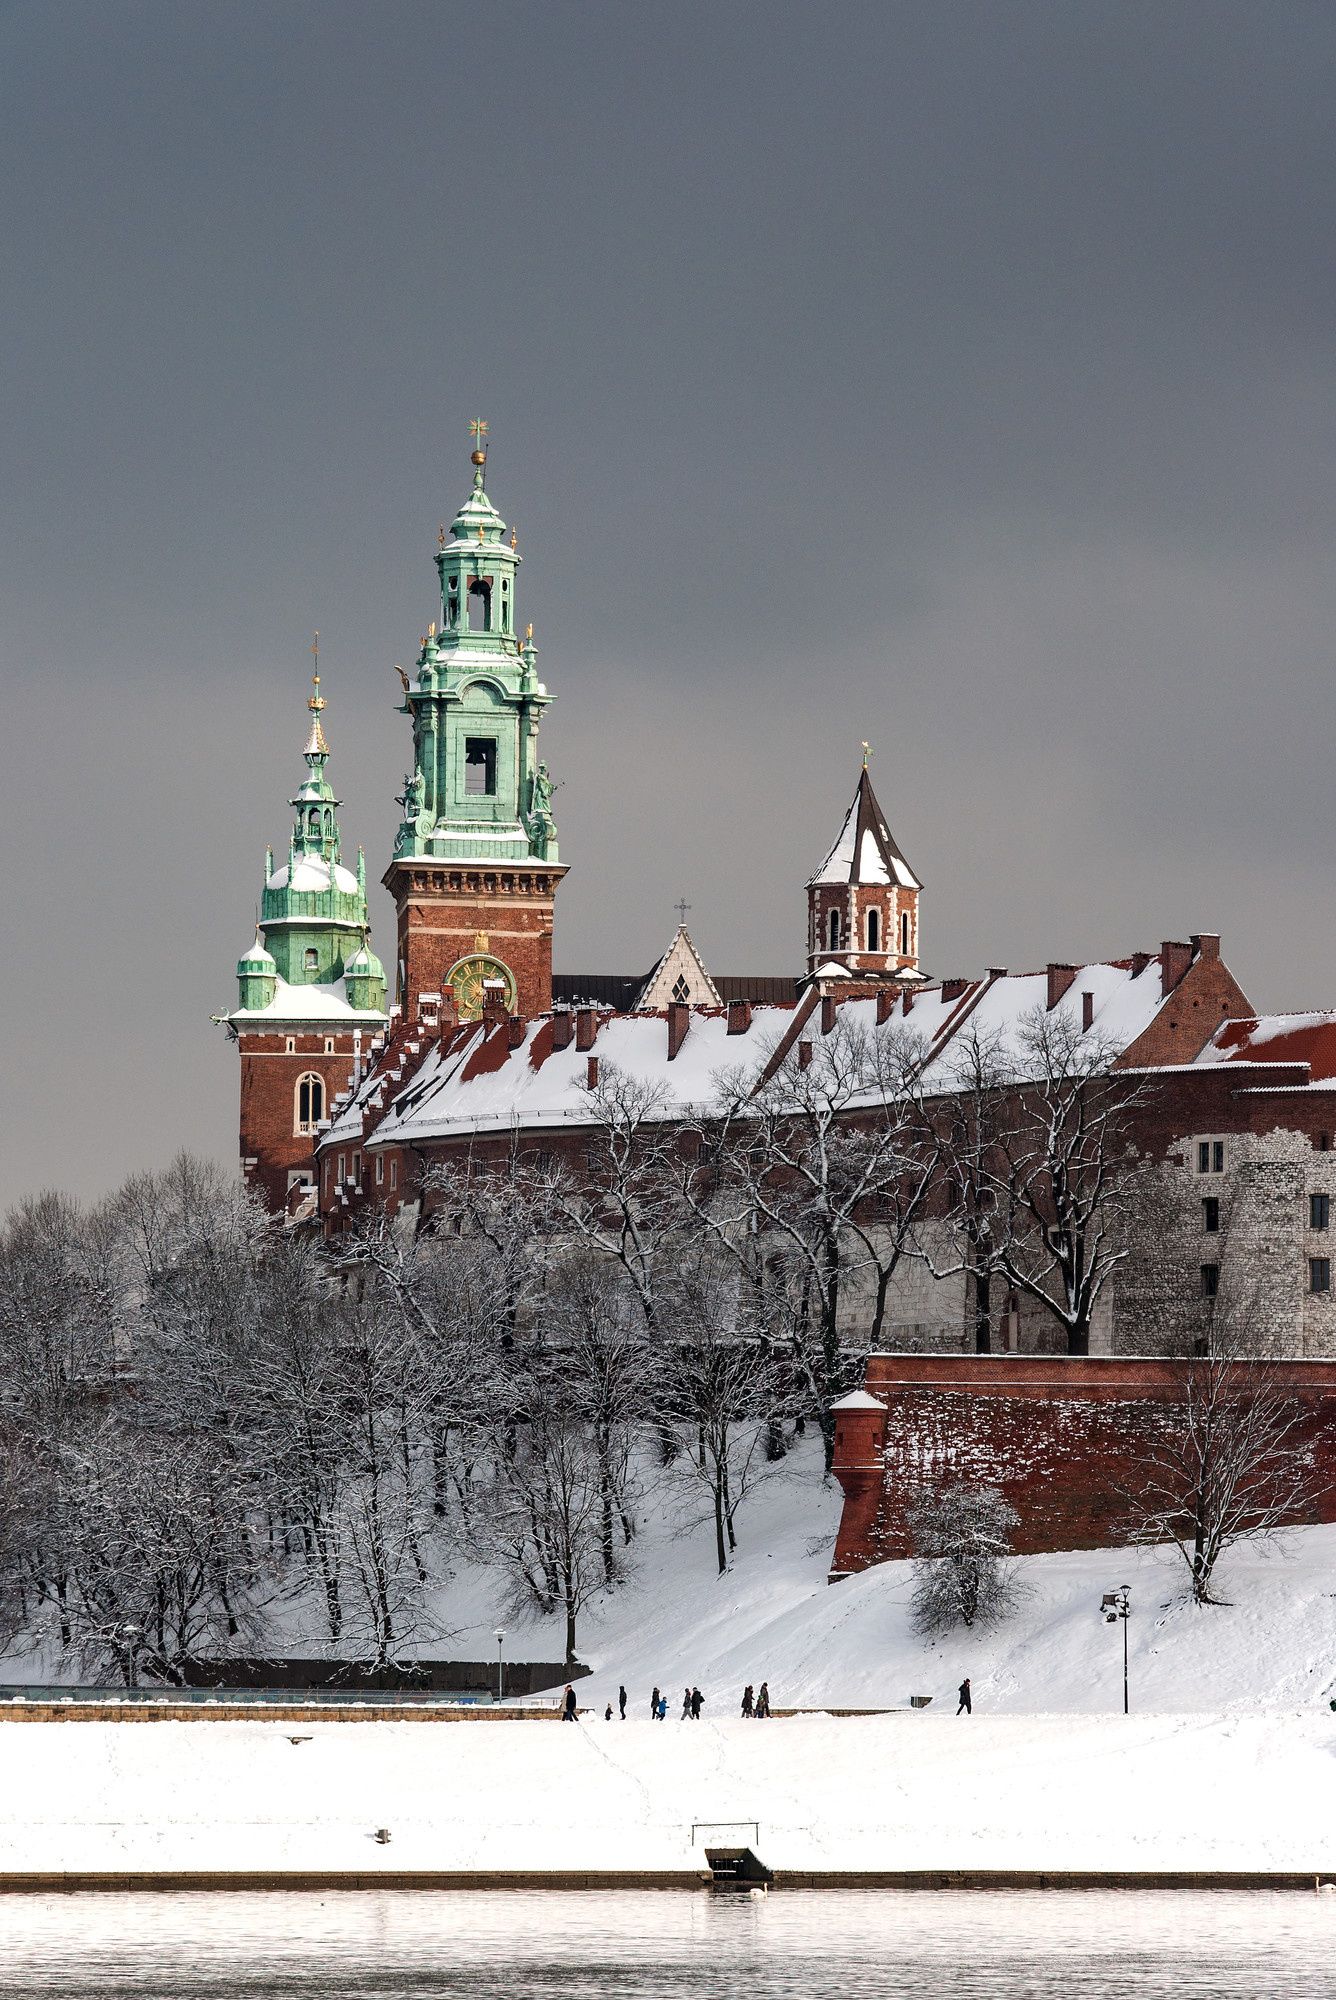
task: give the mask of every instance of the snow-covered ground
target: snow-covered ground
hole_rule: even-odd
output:
[[[812,1451],[750,1500],[730,1573],[715,1575],[710,1526],[654,1509],[640,1538],[640,1575],[581,1620],[580,1651],[596,1670],[578,1689],[587,1714],[576,1728],[553,1722],[0,1724],[0,1872],[60,1869],[682,1869],[700,1863],[693,1821],[758,1821],[761,1855],[777,1868],[1336,1869],[1336,1818],[1329,1807],[1336,1759],[1336,1526],[1296,1533],[1285,1553],[1237,1552],[1219,1570],[1227,1606],[1195,1611],[1182,1602],[1180,1571],[1156,1552],[1071,1553],[1027,1561],[1028,1599],[1001,1630],[925,1644],[908,1626],[909,1566],[888,1565],[830,1587],[825,1578],[840,1502]],[[462,1570],[439,1606],[457,1655],[485,1655],[497,1612],[495,1578]],[[823,1714],[745,1723],[736,1714],[741,1686],[766,1680],[775,1706],[893,1708],[897,1713],[840,1719]],[[1124,1581],[1132,1586],[1130,1719],[1122,1717],[1122,1629],[1102,1622],[1100,1595]],[[511,1657],[560,1657],[556,1622],[509,1633]],[[679,1722],[681,1688],[691,1681],[707,1695],[703,1721]],[[651,1684],[676,1697],[666,1724],[647,1719]],[[954,1689],[969,1673],[976,1713],[956,1719]],[[630,1694],[629,1721],[602,1719],[621,1682]],[[927,1710],[904,1706],[915,1693],[934,1697]]]
[[[688,1525],[693,1515],[653,1510],[639,1539],[642,1565],[635,1581],[581,1617],[579,1654],[596,1672],[577,1686],[582,1704],[601,1708],[626,1685],[633,1714],[647,1714],[650,1687],[658,1684],[680,1705],[684,1684],[700,1684],[712,1719],[736,1714],[742,1686],[768,1681],[773,1706],[899,1707],[917,1693],[954,1708],[957,1683],[970,1675],[977,1714],[1113,1713],[1122,1707],[1122,1632],[1099,1615],[1101,1595],[1126,1581],[1133,1589],[1129,1644],[1132,1708],[1139,1713],[1324,1707],[1336,1691],[1336,1525],[1299,1531],[1278,1551],[1241,1550],[1224,1558],[1217,1579],[1228,1606],[1195,1610],[1183,1602],[1184,1565],[1164,1551],[1090,1551],[1030,1558],[1021,1569],[1030,1594],[1017,1616],[993,1633],[962,1632],[938,1644],[926,1643],[909,1628],[910,1565],[888,1563],[832,1586],[826,1580],[841,1503],[839,1487],[821,1481],[819,1448],[810,1441],[788,1471],[756,1491],[739,1516],[739,1545],[728,1575],[716,1575],[712,1523]],[[464,1571],[441,1606],[458,1630],[450,1649],[459,1656],[484,1657],[494,1650],[495,1586],[492,1578]],[[565,1629],[555,1620],[507,1633],[506,1650],[513,1657],[560,1659]]]

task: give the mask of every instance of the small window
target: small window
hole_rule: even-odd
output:
[[[1310,1194],[1310,1229],[1317,1231],[1326,1231],[1330,1224],[1330,1195],[1323,1193]]]
[[[360,1186],[361,1178],[361,1157],[360,1152],[355,1152],[352,1157],[352,1166],[351,1181],[355,1184]]]
[[[1201,1140],[1197,1146],[1197,1173],[1202,1174],[1222,1174],[1225,1170],[1225,1140]]]
[[[901,930],[901,954],[906,957],[910,955],[910,918],[908,912],[904,912],[901,916],[900,926]]]
[[[1312,1293],[1328,1293],[1331,1288],[1331,1264],[1329,1259],[1323,1258],[1309,1259],[1310,1289]]]
[[[309,947],[304,950],[303,959],[304,970],[313,971],[318,970],[319,961],[317,948]]]
[[[674,1002],[685,1003],[689,998],[690,989],[684,974],[679,974],[672,990],[671,998]]]
[[[841,925],[840,912],[836,907],[829,911],[828,927],[829,945],[830,950],[835,951],[840,948]]]
[[[1203,1297],[1214,1298],[1218,1295],[1220,1268],[1218,1264],[1212,1263],[1200,1266],[1201,1292]]]
[[[332,1056],[335,1052],[335,1042],[333,1037],[326,1037],[324,1044],[324,1053]]]
[[[285,1047],[285,1053],[290,1055],[295,1053],[295,1037],[290,1036],[286,1038]]]
[[[1197,1148],[1197,1170],[1199,1174],[1210,1173],[1210,1141],[1200,1141]]]
[[[1331,1150],[1331,1134],[1324,1132],[1319,1135],[1319,1142],[1318,1149],[1324,1152]]]
[[[1206,1233],[1218,1233],[1220,1226],[1220,1203],[1218,1197],[1205,1198],[1202,1204],[1204,1220],[1204,1229]]]
[[[874,953],[880,949],[880,912],[875,908],[871,908],[867,913],[866,925],[867,929],[867,948],[869,952]]]
[[[342,1185],[346,1180],[346,1155],[341,1153],[338,1157],[337,1168],[337,1177],[338,1183]]]
[[[1225,1142],[1221,1140],[1213,1141],[1212,1150],[1212,1173],[1219,1174],[1224,1173],[1225,1163]]]
[[[378,1186],[383,1185],[384,1177],[384,1160],[383,1155],[377,1153],[376,1160],[376,1164],[375,1179]]]
[[[465,744],[465,794],[469,796],[494,796],[496,792],[496,740],[492,738],[467,738]]]
[[[397,1188],[397,1158],[392,1158],[390,1162],[390,1186],[392,1191]]]

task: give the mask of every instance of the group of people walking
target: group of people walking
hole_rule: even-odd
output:
[[[768,1683],[762,1682],[759,1693],[755,1693],[752,1684],[748,1684],[743,1691],[741,1706],[741,1715],[745,1718],[765,1719],[771,1717]]]
[[[746,1718],[768,1719],[771,1713],[768,1683],[762,1682],[758,1693],[750,1683],[744,1688],[741,1704],[741,1715]],[[699,1687],[692,1685],[684,1688],[680,1720],[699,1720],[706,1700]],[[661,1722],[667,1717],[668,1697],[655,1685],[650,1698],[650,1718]],[[567,1685],[562,1710],[564,1721],[578,1720],[578,1706],[573,1687]],[[626,1719],[628,1697],[625,1686],[618,1686],[618,1710],[621,1721]],[[609,1700],[605,1708],[605,1720],[613,1719],[613,1703]]]

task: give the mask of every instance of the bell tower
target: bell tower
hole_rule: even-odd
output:
[[[398,920],[397,998],[407,1021],[452,1000],[459,1018],[476,1018],[488,1002],[529,1019],[550,1009],[553,900],[563,874],[551,808],[553,786],[538,753],[539,718],[552,698],[537,676],[531,625],[520,637],[515,600],[519,557],[515,541],[486,493],[486,423],[476,420],[473,486],[447,533],[443,525],[435,559],[440,589],[440,616],[421,643],[414,680],[400,668],[405,697],[400,710],[412,718],[414,759],[400,798],[403,816],[384,884],[394,898]]]

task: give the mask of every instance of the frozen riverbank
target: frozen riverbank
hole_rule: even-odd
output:
[[[0,1873],[182,1871],[686,1870],[702,1861],[692,1822],[759,1821],[758,1850],[771,1867],[794,1870],[965,1869],[1336,1871],[1336,1829],[1330,1807],[1336,1745],[1336,1715],[985,1716],[923,1713],[845,1720],[816,1716],[767,1723],[585,1720],[578,1725],[335,1723],[0,1724]]]

